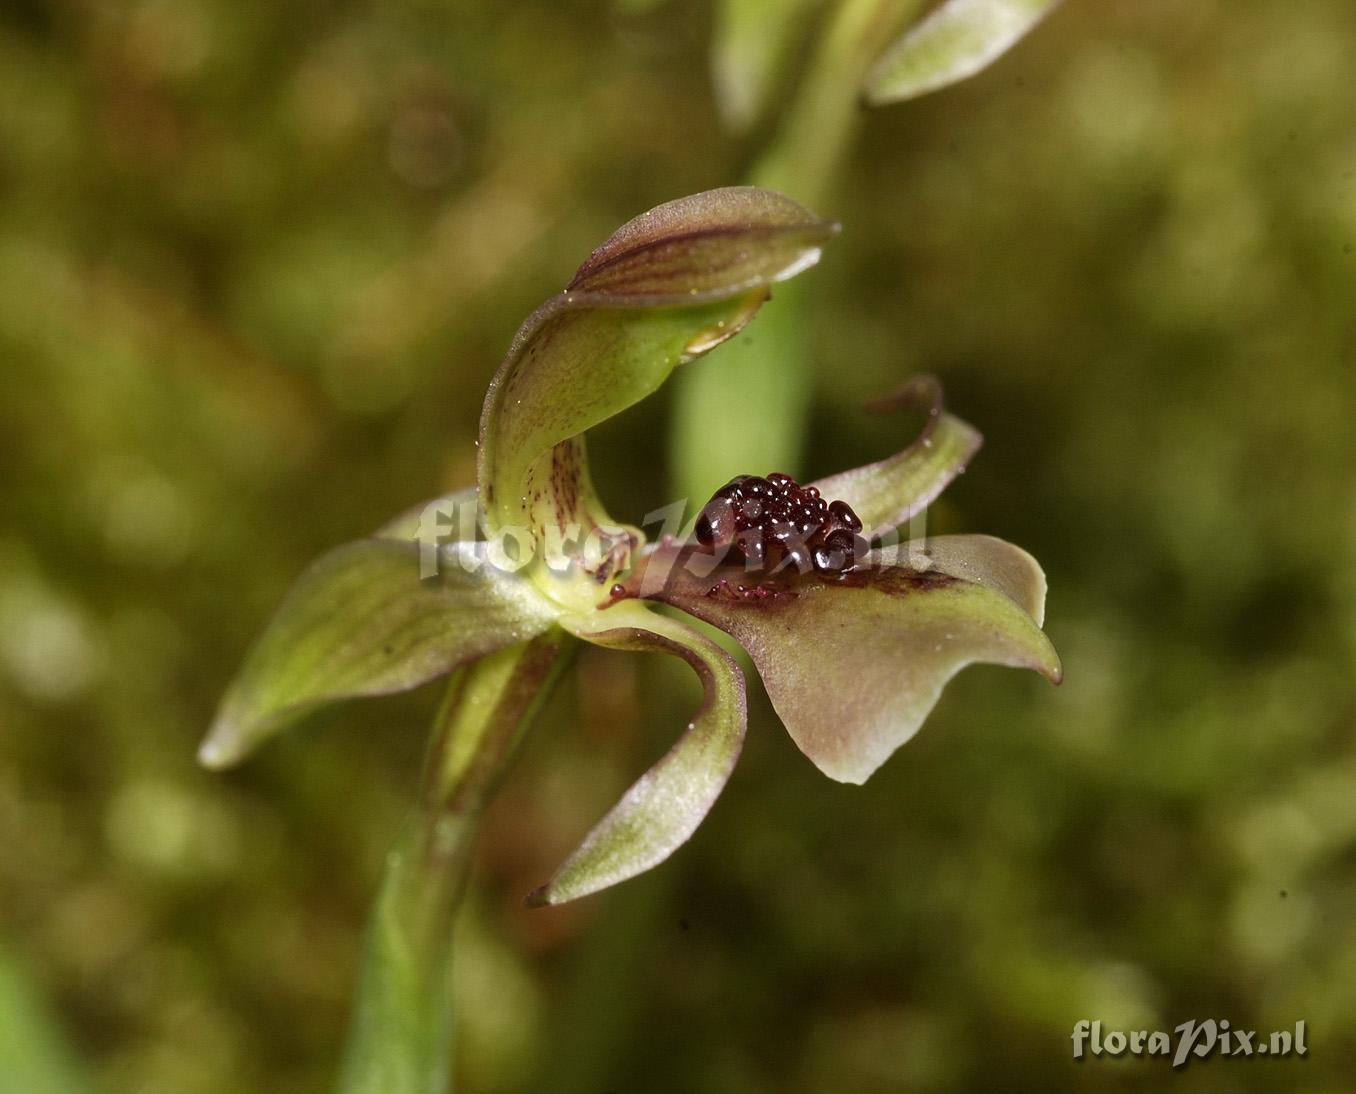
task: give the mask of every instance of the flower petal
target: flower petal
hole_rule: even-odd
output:
[[[667,601],[731,634],[751,654],[774,706],[798,746],[826,775],[843,782],[861,783],[918,730],[952,676],[967,665],[980,662],[1035,669],[1057,683],[1062,675],[1058,655],[1026,609],[1035,600],[1029,573],[1023,576],[1017,548],[1008,553],[989,544],[945,544],[926,568],[892,566],[831,583],[806,580],[761,597],[740,597],[712,587],[710,579],[674,581],[663,595]],[[958,572],[949,574],[939,559],[947,559]]]
[[[616,806],[598,823],[553,878],[529,897],[530,905],[560,904],[627,880],[663,862],[692,835],[727,783],[742,748],[746,722],[744,679],[733,659],[710,640],[683,623],[653,613],[636,602],[624,602],[595,616],[564,619],[562,625],[592,643],[618,649],[663,651],[684,658],[700,676],[704,690],[703,703],[684,734],[667,754],[631,787]]]
[[[484,544],[452,544],[439,551],[437,574],[421,579],[420,544],[371,538],[351,543],[322,556],[296,583],[225,696],[198,757],[211,768],[232,765],[285,725],[329,701],[405,691],[444,673],[463,662],[541,633],[554,623],[555,611],[527,580],[497,570],[486,562]]]
[[[837,224],[820,220],[794,200],[770,190],[746,185],[707,191],[665,203],[627,222],[589,256],[568,286],[566,294],[595,294],[605,297],[594,306],[625,304],[651,306],[658,302],[681,305],[722,300],[787,279],[818,261],[822,246],[839,231]]]
[[[663,205],[629,222],[590,256],[566,290],[543,305],[521,328],[488,391],[482,415],[479,462],[480,493],[490,528],[605,524],[607,519],[593,497],[580,435],[655,391],[675,367],[710,350],[742,329],[766,298],[771,284],[796,274],[818,260],[822,244],[838,230],[790,200],[770,191],[741,187],[707,192]]]
[[[911,542],[874,552],[871,564],[875,566],[900,565],[916,569],[933,567],[946,574],[995,589],[1005,595],[1025,611],[1038,626],[1043,626],[1047,585],[1044,573],[1034,557],[1020,547],[998,538],[985,535],[969,534],[933,537],[920,542]]]
[[[950,85],[980,72],[1013,46],[1053,8],[1059,0],[947,0],[903,36],[882,56],[867,79],[866,101],[877,105],[909,99]]]
[[[942,389],[935,377],[926,374],[911,378],[899,391],[870,405],[872,410],[885,411],[914,406],[926,409],[927,421],[917,438],[907,447],[892,457],[832,475],[812,483],[824,497],[846,501],[861,519],[868,535],[879,535],[905,523],[924,509],[963,471],[982,444],[982,436],[973,427],[944,410]]]

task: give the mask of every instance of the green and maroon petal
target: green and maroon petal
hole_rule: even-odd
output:
[[[685,659],[698,674],[705,693],[700,707],[672,749],[628,790],[618,804],[598,823],[552,879],[532,894],[528,902],[535,905],[563,903],[624,881],[663,862],[692,835],[726,785],[743,746],[746,718],[744,679],[731,656],[687,624],[659,615],[631,600],[604,611],[562,619],[561,625],[585,640],[606,647],[639,651],[660,651]]]
[[[754,188],[737,187],[706,192],[662,205],[625,225],[584,262],[568,288],[538,309],[520,329],[487,394],[482,415],[479,460],[480,496],[491,532],[503,526],[528,527],[609,524],[590,486],[581,434],[656,391],[676,366],[703,354],[740,331],[766,299],[771,285],[812,265],[837,228],[779,194]]]
[[[346,544],[321,557],[296,582],[226,694],[199,754],[204,765],[222,767],[235,763],[269,737],[323,704],[354,697],[387,694],[411,689],[466,662],[546,631],[559,613],[527,580],[489,565],[482,543],[453,543],[436,551],[436,573],[421,577],[421,546],[415,542],[377,538]]]
[[[1057,683],[1062,674],[1059,658],[1037,622],[1043,611],[1044,579],[1029,554],[990,537],[952,537],[898,548],[901,563],[859,571],[835,582],[813,578],[761,583],[754,577],[721,579],[719,571],[701,578],[680,567],[670,575],[665,590],[654,595],[731,634],[751,655],[774,706],[799,748],[829,777],[860,784],[919,729],[951,677],[969,664],[988,663],[1033,669]]]

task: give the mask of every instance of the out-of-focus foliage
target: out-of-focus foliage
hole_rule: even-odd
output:
[[[519,902],[668,740],[694,693],[649,660],[591,651],[559,690],[488,818],[459,946],[458,1066],[466,1091],[781,1092],[1176,1087],[1342,1091],[1356,1044],[1356,439],[1356,138],[1349,105],[1356,11],[1346,0],[1067,3],[1001,64],[945,93],[867,114],[845,181],[818,210],[846,227],[814,277],[818,381],[809,470],[820,475],[893,452],[898,425],[861,416],[859,405],[921,367],[940,374],[956,411],[985,430],[988,444],[930,517],[933,532],[986,530],[1027,546],[1050,574],[1049,631],[1066,663],[1064,686],[979,668],[945,697],[926,730],[862,788],[831,785],[793,748],[756,694],[745,761],[705,826],[665,870],[575,907],[528,912]],[[320,1091],[333,1081],[371,888],[412,796],[433,694],[365,703],[274,745],[229,777],[198,772],[192,751],[245,647],[308,560],[422,498],[472,483],[479,399],[516,325],[615,224],[661,200],[742,178],[746,146],[721,133],[708,76],[711,12],[685,0],[631,14],[610,3],[271,5],[198,0],[71,6],[22,1],[0,14],[0,930],[42,984],[76,1050],[109,1091]],[[1069,1033],[1079,1018],[1154,1029],[1209,1015],[1261,1030],[1309,1021],[1308,1061],[1200,1061],[1168,1081],[1163,1061],[1071,1062]],[[663,485],[665,393],[594,437],[599,488],[617,515],[637,520]]]
[[[28,1094],[81,1094],[89,1089],[47,1007],[22,967],[8,952],[0,952],[0,1073],[8,1088]]]
[[[740,130],[752,125],[770,105],[768,101],[786,81],[788,66],[811,29],[813,13],[824,4],[817,0],[744,0],[717,0],[715,7],[715,27],[711,49],[711,72],[716,103],[726,124]]]

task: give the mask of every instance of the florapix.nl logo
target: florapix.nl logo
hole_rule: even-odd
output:
[[[1105,1029],[1101,1020],[1082,1019],[1074,1027],[1071,1036],[1074,1060],[1079,1061],[1089,1058],[1160,1057],[1170,1060],[1174,1069],[1184,1068],[1193,1060],[1214,1057],[1244,1058],[1259,1057],[1304,1057],[1308,1051],[1306,1021],[1298,1020],[1291,1029],[1275,1030],[1265,1033],[1233,1026],[1227,1018],[1188,1019],[1169,1031]]]

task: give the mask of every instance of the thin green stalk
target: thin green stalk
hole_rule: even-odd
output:
[[[671,460],[679,495],[699,505],[732,474],[782,471],[795,475],[801,470],[802,443],[813,388],[809,286],[796,283],[780,286],[760,318],[757,329],[737,338],[721,351],[720,360],[680,375],[675,400]],[[865,73],[902,23],[922,6],[920,0],[840,0],[818,42],[806,74],[779,125],[775,139],[754,165],[749,182],[783,192],[820,213],[858,128],[862,107],[860,89]]]
[[[861,87],[866,72],[908,17],[921,8],[921,0],[839,0],[815,50],[807,72],[779,126],[776,137],[754,166],[752,184],[778,189],[817,210],[825,200],[859,126],[863,108]]]
[[[508,765],[523,734],[563,666],[571,640],[558,630],[485,658],[458,672],[451,680],[435,721],[419,804],[387,859],[370,923],[339,1091],[343,1094],[445,1094],[450,1089],[452,1012],[450,989],[452,926],[463,892],[478,819]]]

